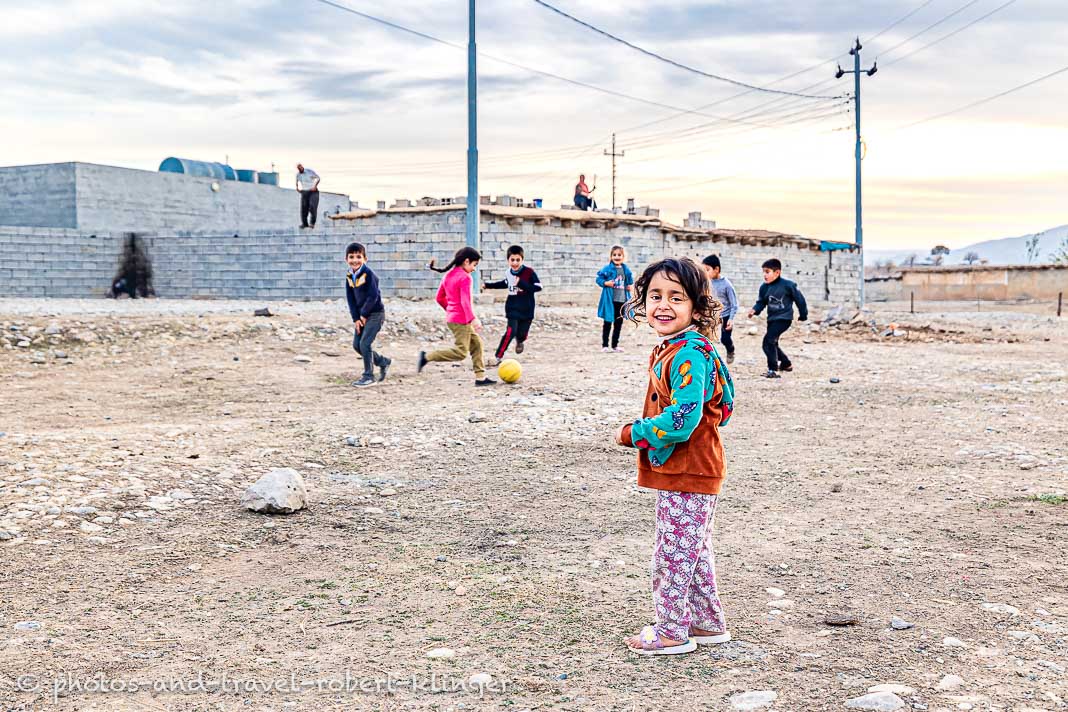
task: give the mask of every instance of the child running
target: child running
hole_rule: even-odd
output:
[[[620,334],[623,321],[623,305],[629,300],[634,280],[630,268],[624,263],[625,253],[623,246],[615,245],[610,249],[610,262],[597,272],[596,282],[602,289],[598,310],[598,315],[604,322],[602,330],[602,351],[606,353],[624,351],[619,346]],[[611,333],[611,346],[609,346],[609,337]]]
[[[534,316],[535,304],[534,294],[542,290],[539,278],[533,269],[524,265],[524,252],[522,246],[512,244],[507,251],[509,270],[505,279],[484,284],[484,289],[508,289],[508,294],[505,305],[507,324],[506,331],[502,337],[495,355],[498,361],[503,358],[513,338],[516,340],[515,353],[522,355]]]
[[[374,351],[372,345],[383,324],[385,314],[377,277],[367,264],[367,255],[365,246],[354,241],[346,249],[346,261],[350,269],[346,277],[346,296],[351,318],[354,324],[353,348],[363,357],[363,376],[351,385],[358,387],[366,387],[374,385],[373,367],[378,367],[380,372],[380,381],[384,381],[391,364],[391,360]]]
[[[795,282],[781,278],[782,265],[778,259],[772,258],[762,264],[764,284],[760,287],[757,301],[748,313],[750,319],[767,307],[767,330],[762,343],[762,347],[766,357],[768,369],[764,375],[768,378],[781,378],[779,371],[789,372],[793,370],[792,362],[779,345],[779,339],[791,326],[793,317],[794,305],[797,305],[799,321],[806,321],[808,317],[806,300]]]
[[[656,624],[625,640],[630,650],[643,655],[667,655],[691,652],[700,644],[719,644],[730,640],[717,590],[712,535],[715,509],[726,468],[719,428],[727,423],[732,413],[734,389],[731,377],[709,338],[718,322],[719,303],[711,296],[703,273],[692,260],[668,258],[650,265],[636,282],[634,298],[626,305],[632,320],[645,319],[661,339],[650,356],[650,378],[642,418],[617,430],[616,443],[638,448],[638,485],[658,490],[656,504],[656,533],[652,561],[652,588]]]
[[[474,312],[471,293],[472,283],[470,275],[476,269],[482,256],[474,247],[464,247],[457,251],[451,262],[444,268],[437,268],[433,259],[428,265],[429,269],[446,274],[438,289],[436,301],[446,311],[448,327],[454,336],[455,345],[450,348],[441,349],[428,353],[420,350],[416,372],[421,372],[428,362],[444,362],[461,361],[470,354],[477,386],[487,386],[495,384],[495,380],[486,377],[483,356],[483,344],[479,334],[482,330],[482,324]]]
[[[718,255],[707,255],[702,262],[703,268],[710,284],[712,296],[722,304],[722,312],[720,318],[722,323],[720,340],[726,350],[726,360],[728,364],[734,362],[735,348],[732,337],[733,321],[738,309],[738,299],[734,288],[730,280],[721,275],[721,264]]]

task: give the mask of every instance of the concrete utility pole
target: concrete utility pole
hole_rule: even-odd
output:
[[[857,37],[854,47],[850,49],[850,53],[854,58],[854,69],[847,71],[842,69],[839,64],[835,77],[840,79],[846,74],[853,74],[855,82],[854,96],[855,112],[855,242],[860,249],[859,307],[863,309],[865,300],[863,235],[862,220],[862,190],[861,163],[863,159],[863,144],[861,132],[861,89],[860,78],[862,71],[870,77],[877,72],[877,63],[873,63],[872,67],[867,70],[861,70],[860,63],[860,54],[862,46]]]
[[[614,212],[616,208],[616,158],[625,156],[623,151],[616,153],[616,136],[614,132],[612,135],[611,152],[605,150],[604,155],[612,157],[612,211]]]
[[[468,131],[467,174],[466,245],[480,250],[480,205],[478,189],[477,113],[476,31],[475,0],[469,0],[468,87]]]

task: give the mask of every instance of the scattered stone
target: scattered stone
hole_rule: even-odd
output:
[[[59,335],[62,333],[62,329],[56,324],[51,324],[44,330],[44,334],[49,336],[54,335]]]
[[[892,617],[890,624],[891,628],[895,630],[905,630],[913,628],[914,624],[903,619],[898,617]]]
[[[284,514],[293,513],[307,506],[307,494],[303,478],[297,471],[290,468],[278,468],[270,471],[248,488],[242,497],[241,504],[251,511],[273,514],[279,513]]]
[[[1000,614],[1006,614],[1012,616],[1019,615],[1019,609],[1013,606],[1003,603],[983,603],[982,608],[987,611]]]
[[[568,674],[566,673],[560,673],[557,675],[557,679],[562,680],[567,680],[568,678]]]
[[[469,685],[482,688],[492,684],[493,679],[491,675],[487,673],[477,673],[470,676],[468,680]]]
[[[101,532],[105,529],[101,526],[87,521],[82,521],[79,527],[80,531],[87,534],[96,534]]]
[[[953,637],[945,637],[942,644],[946,647],[961,648],[966,648],[967,646],[964,642],[957,638]]]
[[[785,596],[785,591],[781,589],[773,587],[766,588],[766,593],[774,598],[781,598]]]
[[[5,541],[10,540],[16,538],[15,534],[9,531],[5,530],[0,530],[0,541]]]
[[[790,609],[794,607],[794,601],[787,599],[775,599],[767,602],[767,606],[778,609]]]
[[[448,558],[444,555],[439,555],[434,559],[438,562],[446,562]]]
[[[432,659],[449,659],[454,658],[456,654],[454,650],[447,648],[435,648],[426,653],[426,657]]]
[[[1010,637],[1018,641],[1035,642],[1039,642],[1040,639],[1034,634],[1028,631],[1010,630],[1005,633]]]
[[[202,568],[202,564],[198,563],[195,563],[188,566],[187,569],[191,571],[196,572],[200,571]]]
[[[838,384],[841,382],[840,379],[841,378],[834,377],[830,378],[830,383],[834,384]]]
[[[20,483],[20,486],[26,487],[47,486],[51,485],[50,481],[44,478],[37,477],[26,480]]]
[[[461,596],[466,595],[467,591],[466,587],[462,585],[457,585],[454,590],[457,596]]]
[[[1065,666],[1059,664],[1052,661],[1044,660],[1038,660],[1037,665],[1048,669],[1054,672],[1059,673],[1064,673],[1066,669]]]
[[[365,507],[362,511],[366,514],[380,514],[385,513],[383,509],[376,507]]]
[[[58,351],[54,351],[53,355],[55,359],[63,360],[68,358],[68,354],[64,351],[56,350]]]
[[[297,355],[293,360],[298,363],[311,363],[312,361],[311,357],[304,355]]]
[[[778,697],[776,691],[765,690],[761,691],[750,691],[734,695],[728,699],[733,709],[744,712],[759,709],[770,706]]]
[[[874,693],[885,692],[895,694],[901,696],[910,696],[915,693],[915,689],[906,685],[898,683],[884,683],[867,688],[869,693]]]
[[[167,495],[171,500],[182,501],[195,499],[194,495],[187,491],[175,489],[170,491]]]
[[[377,436],[373,436],[368,441],[368,447],[384,447],[386,443],[383,437]]]
[[[844,706],[851,709],[872,710],[878,712],[892,712],[901,709],[905,706],[905,702],[895,694],[888,692],[876,692],[848,700]]]
[[[944,676],[940,682],[936,685],[936,689],[942,691],[950,691],[958,689],[964,684],[964,680],[960,676],[949,674]]]
[[[41,623],[37,621],[23,621],[15,624],[14,629],[17,631],[27,631],[27,632],[40,630],[43,627]]]
[[[478,423],[485,422],[489,419],[484,414],[478,411],[475,411],[470,414],[468,418],[468,422],[473,423]]]
[[[856,625],[860,622],[857,616],[850,614],[831,614],[825,617],[824,622],[825,624],[833,626],[851,626]]]
[[[379,490],[378,494],[384,497],[393,496],[397,494],[397,490],[392,488],[387,488]]]
[[[831,493],[838,493],[842,492],[843,488],[842,483],[837,482],[832,484],[831,489]]]
[[[358,437],[354,436],[347,436],[346,439],[346,445],[353,447],[360,447],[362,443]]]
[[[259,317],[269,317],[274,316],[270,310],[268,306],[264,308],[259,308],[254,311],[254,316]]]

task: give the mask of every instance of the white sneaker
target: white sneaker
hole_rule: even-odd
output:
[[[620,347],[615,347],[615,348],[611,350],[616,353],[623,353],[624,351],[624,349]]]
[[[612,349],[611,348],[606,346],[602,348],[602,352],[605,353],[611,353],[612,351]]]

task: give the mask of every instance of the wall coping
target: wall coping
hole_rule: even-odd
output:
[[[654,216],[648,216],[575,210],[561,210],[481,205],[479,214],[504,218],[509,224],[518,225],[528,220],[536,224],[547,225],[556,220],[567,226],[574,224],[584,228],[612,228],[622,225],[657,228],[664,234],[670,234],[683,241],[701,241],[735,243],[752,246],[763,246],[792,244],[818,251],[822,241],[798,235],[759,229],[696,228],[680,227]],[[372,218],[380,214],[389,215],[411,215],[453,212],[466,212],[466,205],[443,205],[439,206],[415,206],[399,208],[355,210],[327,216],[334,221],[352,221]],[[847,243],[851,252],[858,248],[854,243]]]

